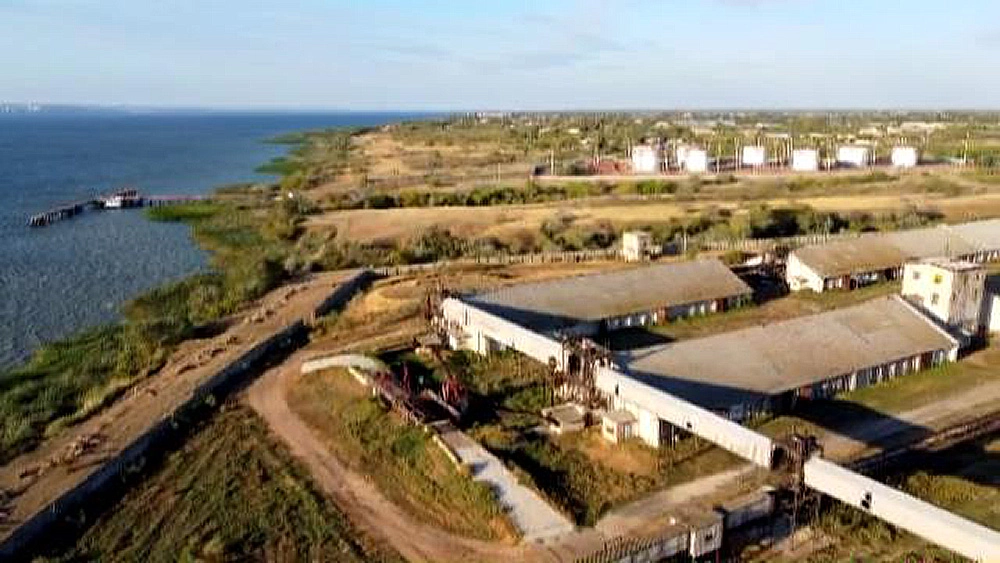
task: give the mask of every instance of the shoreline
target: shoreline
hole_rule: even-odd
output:
[[[185,223],[186,244],[204,260],[200,267],[133,294],[115,304],[116,319],[80,327],[67,334],[39,344],[26,352],[23,359],[0,367],[0,382],[7,391],[0,397],[0,466],[35,449],[63,427],[82,423],[111,405],[136,385],[158,373],[172,353],[189,340],[201,338],[221,319],[269,291],[281,279],[270,271],[266,260],[230,260],[221,256],[239,251],[199,232],[199,220],[231,211],[225,203],[218,204],[213,200],[229,198],[233,192],[276,185],[280,176],[261,181],[220,184],[208,189],[201,195],[214,201],[130,210],[143,214],[142,223],[147,228],[154,223]],[[263,276],[262,283],[236,291],[234,295],[219,294],[223,278],[238,279],[245,276],[252,282]],[[194,307],[188,301],[204,305],[204,310],[191,314]],[[193,205],[197,212],[212,209],[210,213],[189,213]],[[295,147],[286,143],[286,155]],[[264,137],[259,143],[267,143],[272,139]],[[248,272],[236,270],[245,265]]]

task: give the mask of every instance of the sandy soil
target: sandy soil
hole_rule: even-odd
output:
[[[231,318],[228,330],[212,339],[185,342],[158,373],[138,383],[121,398],[100,413],[78,425],[63,429],[33,451],[20,456],[0,468],[0,490],[8,491],[13,497],[4,505],[9,514],[0,521],[0,539],[7,537],[16,527],[85,479],[123,449],[190,398],[197,387],[264,338],[276,333],[294,321],[310,316],[313,309],[332,292],[344,275],[339,272],[317,276],[302,283],[277,289],[243,312]]]

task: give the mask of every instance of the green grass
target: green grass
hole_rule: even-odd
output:
[[[303,168],[303,164],[299,161],[290,159],[286,157],[277,157],[266,163],[256,167],[255,172],[260,174],[281,175],[289,175],[299,171]]]
[[[290,400],[293,410],[321,434],[332,451],[353,469],[369,476],[386,496],[422,521],[429,522],[456,533],[475,538],[492,540],[513,538],[516,534],[488,486],[475,481],[452,463],[422,428],[407,423],[395,413],[389,412],[344,370],[330,370],[303,378],[291,389]]]
[[[1000,349],[990,348],[980,353],[990,358],[989,364],[979,365],[965,360],[893,379],[874,386],[853,391],[842,395],[840,399],[854,403],[885,413],[901,412],[929,404],[946,398],[952,395],[998,379],[1000,375],[997,370],[1000,365]]]
[[[206,219],[214,216],[221,211],[220,205],[207,201],[203,201],[153,207],[148,208],[144,211],[148,219],[155,221],[168,222],[176,222]]]
[[[126,355],[129,345],[125,329],[119,325],[89,330],[73,337],[44,346],[35,353],[27,364],[18,368],[0,373],[0,463],[5,463],[15,456],[36,446],[48,432],[55,430],[60,425],[82,418],[119,394],[135,378],[141,375],[130,365],[132,359]]]
[[[470,434],[511,467],[526,484],[536,489],[581,525],[592,525],[611,508],[636,499],[663,487],[675,485],[740,465],[739,459],[702,441],[684,440],[672,449],[656,450],[636,441],[621,445],[607,444],[593,427],[582,432],[556,437],[539,436],[532,430],[544,422],[539,411],[550,404],[551,393],[545,382],[548,376],[548,367],[513,352],[497,353],[486,357],[460,352],[451,355],[449,362],[470,391],[472,418],[476,419]]]
[[[854,305],[873,299],[899,293],[902,287],[899,281],[879,283],[854,290],[834,290],[817,293],[810,291],[797,292],[794,297],[814,305],[823,311]]]
[[[183,561],[287,561],[298,560],[358,562],[400,560],[383,547],[378,546],[356,530],[332,502],[316,491],[286,450],[272,442],[263,423],[244,408],[230,408],[218,414],[179,451],[169,456],[162,467],[134,489],[88,529],[72,549],[48,556],[54,561],[162,562]]]

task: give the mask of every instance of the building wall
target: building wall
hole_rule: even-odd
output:
[[[622,256],[627,261],[641,261],[647,259],[652,253],[652,238],[650,234],[645,232],[633,232],[623,232],[622,239]]]
[[[950,327],[959,329],[971,335],[978,332],[982,324],[982,312],[985,288],[985,271],[981,269],[955,270],[928,263],[910,263],[904,267],[902,294],[920,304],[922,308]]]
[[[759,167],[764,165],[766,160],[766,152],[764,146],[743,146],[741,153],[741,162],[743,166]]]
[[[562,363],[562,346],[559,342],[468,305],[458,299],[450,298],[441,303],[442,322],[446,323],[451,346],[455,348],[468,349],[485,355],[494,349],[511,348],[544,363],[552,356]]]
[[[684,166],[685,170],[691,173],[699,173],[706,172],[708,168],[708,163],[707,152],[701,149],[689,149],[686,154],[684,162]]]
[[[771,468],[774,445],[770,439],[720,415],[659,390],[610,368],[598,368],[595,382],[597,388],[613,408],[627,410],[637,416],[640,421],[638,432],[641,439],[652,447],[660,447],[660,420],[668,423],[685,432],[697,435],[763,467]]]
[[[820,294],[825,289],[824,278],[801,261],[794,252],[789,255],[786,267],[786,281],[791,291],[798,291],[809,289]]]
[[[982,321],[985,329],[990,333],[996,333],[1000,332],[1000,295],[993,293],[987,293],[984,298],[983,303]]]
[[[611,331],[635,327],[643,327],[664,324],[681,319],[707,315],[725,311],[742,305],[749,301],[750,296],[737,296],[703,301],[669,307],[653,311],[647,311],[606,318],[602,323],[602,329]]]

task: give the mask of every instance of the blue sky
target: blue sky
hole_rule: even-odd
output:
[[[428,109],[775,108],[883,107],[888,108],[1000,108],[1000,0],[548,0],[544,1],[456,0],[261,1],[251,0],[0,0],[0,100],[60,103],[100,103],[247,108]]]

